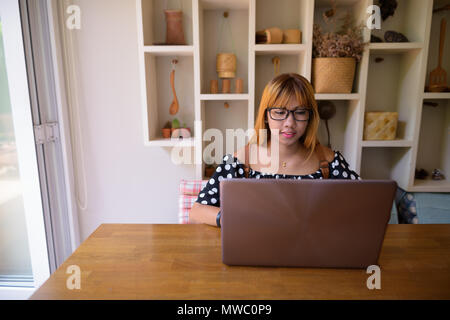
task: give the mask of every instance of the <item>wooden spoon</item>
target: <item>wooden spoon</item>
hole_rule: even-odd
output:
[[[171,105],[170,104],[169,112],[171,115],[175,115],[178,111],[179,109],[179,105],[178,100],[176,94],[174,80],[175,82],[175,70],[172,70],[170,77],[170,81],[174,97],[174,98]]]
[[[446,26],[446,20],[444,17],[441,21],[440,35],[439,56],[439,62],[438,67],[430,72],[429,81],[429,90],[433,92],[439,92],[447,90],[447,74],[445,70],[441,66],[444,46]]]

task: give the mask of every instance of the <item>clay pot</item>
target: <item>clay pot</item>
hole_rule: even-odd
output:
[[[171,45],[185,45],[186,43],[184,38],[183,23],[183,12],[180,10],[165,10],[166,24],[166,44]]]
[[[235,93],[242,93],[243,91],[243,79],[241,78],[237,78],[235,82]]]
[[[223,79],[222,82],[222,93],[230,93],[230,89],[231,85],[230,79]]]
[[[171,128],[163,128],[162,131],[163,138],[170,138],[171,136],[171,130],[172,132]]]
[[[218,93],[218,80],[211,80],[210,83],[210,92],[211,94],[215,94]]]
[[[236,67],[236,55],[232,53],[218,53],[216,59],[216,70],[218,73],[218,77],[221,78],[233,78],[235,77]]]

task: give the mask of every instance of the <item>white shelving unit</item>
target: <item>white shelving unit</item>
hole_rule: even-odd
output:
[[[182,142],[182,146],[193,148],[196,159],[201,159],[204,150],[212,142],[202,139],[205,129],[216,128],[225,133],[226,129],[253,129],[263,89],[274,75],[273,56],[279,56],[281,61],[280,72],[296,72],[311,80],[313,23],[319,23],[327,31],[321,15],[329,8],[330,0],[181,0],[186,46],[154,45],[165,40],[164,0],[136,0],[137,6],[141,74],[144,145],[164,147],[180,146],[180,142],[162,138],[160,134],[162,126],[173,118],[168,112],[172,97],[169,81],[171,59],[178,59],[175,85],[180,103],[180,112],[175,116],[191,128],[194,137]],[[357,68],[353,91],[349,94],[315,94],[316,100],[332,100],[337,108],[336,116],[329,121],[333,149],[342,151],[351,166],[365,179],[394,179],[405,190],[419,192],[450,192],[450,114],[448,102],[450,93],[429,93],[424,91],[429,72],[437,66],[437,56],[440,18],[447,12],[432,14],[433,0],[400,0],[395,15],[382,22],[380,30],[364,29],[364,39],[369,42],[371,33],[382,38],[386,29],[405,33],[410,43],[369,43]],[[209,94],[209,80],[218,79],[216,71],[216,56],[220,47],[220,52],[234,51],[237,57],[237,76],[244,80],[244,91],[240,94]],[[363,141],[364,113],[368,111],[395,111],[399,113],[399,125],[396,141]],[[302,32],[302,44],[255,45],[255,31],[275,26],[282,29],[299,28]],[[350,12],[357,22],[365,24],[369,16],[366,10],[369,5],[377,4],[377,0],[337,0],[338,12]],[[448,181],[414,180],[415,167],[425,169],[430,172],[436,167],[444,171]],[[219,28],[224,11],[228,11],[232,40],[227,29],[223,29],[222,37],[219,42]],[[444,56],[444,68],[450,73],[449,45],[450,31],[447,30],[446,49]],[[318,135],[322,143],[326,143],[325,127],[321,122]],[[196,178],[203,179],[204,164],[196,164]],[[423,106],[423,101],[434,101],[438,107]],[[226,101],[230,108],[223,108]]]

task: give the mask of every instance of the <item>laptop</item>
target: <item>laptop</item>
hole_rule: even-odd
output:
[[[397,185],[394,180],[303,180],[252,179],[231,179],[221,181],[220,194],[222,215],[221,234],[223,263],[229,265],[254,266],[304,267],[341,268],[366,268],[371,265],[377,265],[385,233],[390,216]]]

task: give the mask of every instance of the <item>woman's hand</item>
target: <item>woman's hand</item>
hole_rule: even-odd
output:
[[[221,208],[217,207],[208,205],[204,205],[197,202],[195,202],[191,209],[189,216],[189,219],[190,223],[198,224],[202,223],[214,226],[217,226],[216,221],[217,215]]]

